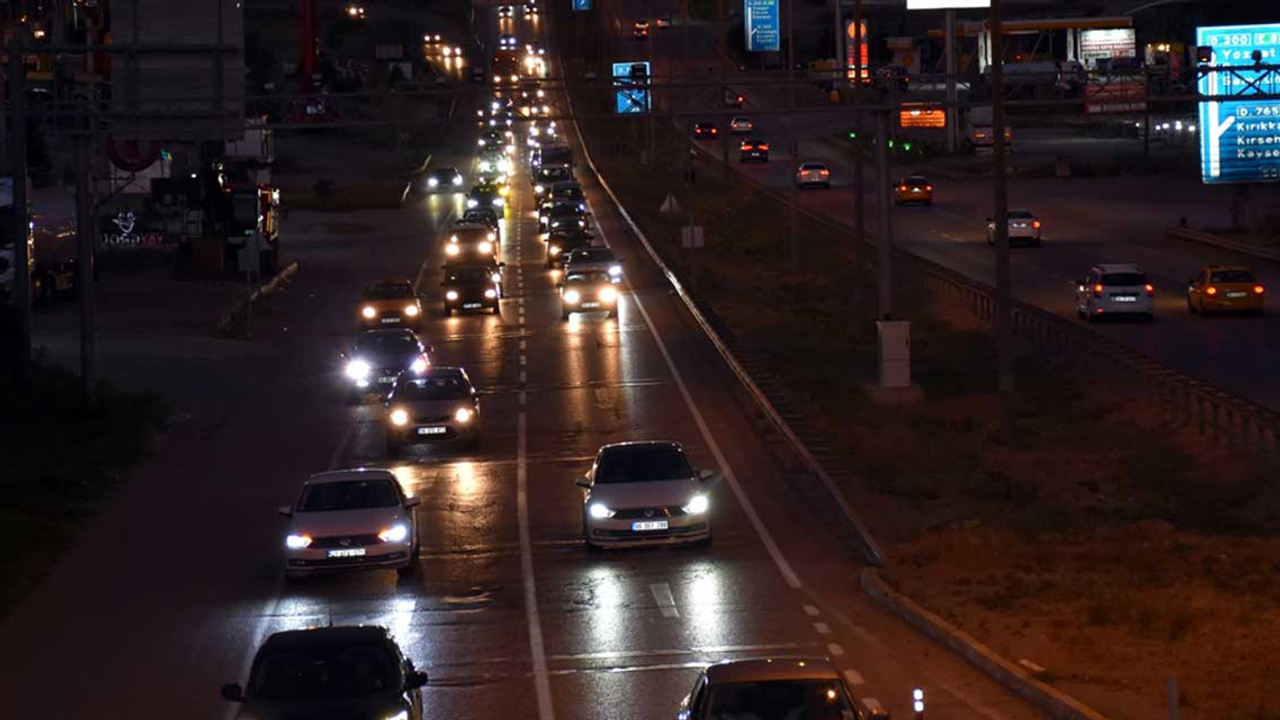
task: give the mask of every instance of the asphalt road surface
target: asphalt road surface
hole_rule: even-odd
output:
[[[501,242],[507,274],[502,314],[446,318],[434,301],[423,331],[438,363],[464,365],[483,395],[484,445],[477,455],[435,447],[386,458],[381,405],[346,406],[336,353],[353,335],[358,290],[374,278],[407,277],[439,300],[440,230],[461,211],[461,194],[424,197],[402,211],[350,213],[293,239],[305,270],[255,331],[260,352],[191,378],[178,367],[162,381],[226,388],[220,402],[191,406],[191,417],[162,439],[155,457],[116,494],[78,544],[0,630],[0,717],[95,718],[227,717],[235,710],[216,694],[222,682],[244,681],[250,656],[267,633],[306,626],[358,623],[384,624],[431,679],[424,693],[429,718],[670,718],[701,666],[724,658],[827,654],[844,670],[854,692],[908,718],[911,689],[927,690],[930,718],[1029,718],[1037,714],[955,658],[871,606],[858,591],[859,556],[823,512],[807,482],[761,432],[750,405],[590,177],[580,171],[600,235],[625,258],[628,276],[618,319],[579,316],[562,322],[553,273],[543,267],[527,176],[517,175]],[[402,580],[391,571],[324,577],[295,585],[282,582],[284,520],[273,509],[293,501],[307,473],[361,465],[391,467],[421,503],[421,571]],[[602,443],[655,438],[682,441],[697,465],[724,472],[713,496],[714,547],[588,553],[581,542],[581,493],[573,484]],[[472,167],[474,109],[462,103],[435,163]]]

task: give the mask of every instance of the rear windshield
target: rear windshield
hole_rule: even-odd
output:
[[[824,165],[820,163],[806,163],[801,166],[802,169],[807,170],[819,170],[826,169]]]
[[[917,176],[913,176],[904,180],[904,184],[911,186],[924,186],[930,184],[926,178]],[[1012,213],[1010,215],[1012,218]]]
[[[595,483],[616,483],[645,482],[693,478],[693,472],[682,451],[672,445],[638,445],[608,448],[601,455],[597,463]]]
[[[379,334],[362,335],[357,338],[356,347],[357,351],[376,353],[412,352],[418,350],[415,342],[410,336],[398,334]]]
[[[1255,277],[1252,272],[1245,270],[1220,270],[1211,272],[1210,282],[1217,283],[1251,283],[1255,282]]]
[[[444,375],[422,378],[412,378],[397,388],[396,395],[397,399],[414,400],[444,400],[461,399],[470,397],[471,389],[468,383],[459,375]]]
[[[273,701],[296,701],[365,696],[400,689],[400,673],[397,660],[386,647],[370,644],[340,647],[327,646],[265,650],[258,657],[250,684],[249,694],[252,698]]]
[[[1142,273],[1111,273],[1102,275],[1101,283],[1105,286],[1142,286],[1147,284],[1147,276]]]
[[[398,494],[390,481],[385,479],[358,480],[324,483],[307,486],[298,505],[298,512],[319,512],[361,509],[394,507],[399,504]]]
[[[365,293],[365,297],[372,300],[393,299],[405,299],[414,297],[411,287],[406,284],[376,284],[369,287]]]

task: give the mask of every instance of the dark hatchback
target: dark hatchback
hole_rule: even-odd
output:
[[[457,311],[491,309],[494,314],[500,314],[501,286],[501,271],[503,264],[493,265],[481,265],[461,267],[451,267],[447,269],[445,279],[442,284],[444,289],[444,309],[447,317]]]

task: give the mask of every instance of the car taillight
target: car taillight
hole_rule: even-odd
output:
[[[899,191],[900,190],[904,192],[908,191],[909,187],[905,184],[904,184],[899,187]]]
[[[926,185],[925,188],[926,191],[931,192],[933,191],[933,186],[931,185]]]
[[[1263,294],[1265,290],[1263,286],[1257,284],[1253,289],[1254,293],[1259,295]]]
[[[1212,296],[1217,294],[1217,288],[1213,286],[1208,286],[1205,290],[1205,294]]]
[[[829,176],[829,170],[825,169],[821,169],[823,170],[820,170],[820,175],[824,176]]]
[[[1095,297],[1101,297],[1103,289],[1103,286],[1100,284],[1095,284],[1093,288],[1093,293]]]
[[[1038,220],[1033,220],[1032,225],[1033,229],[1040,229],[1041,227],[1041,222]]]
[[[757,147],[761,150],[766,151],[770,148],[768,144],[759,144]]]
[[[1154,295],[1154,289],[1153,285],[1148,283],[1144,287],[1144,288],[1149,297]]]
[[[743,151],[747,151],[747,150],[751,149],[751,145],[748,143],[742,143],[741,148],[739,148]]]

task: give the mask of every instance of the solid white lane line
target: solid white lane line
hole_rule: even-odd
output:
[[[517,498],[518,526],[526,620],[528,627],[535,688],[540,720],[555,720],[544,643],[537,600],[529,521],[527,482],[527,414],[522,411],[518,414],[517,435]]]
[[[843,675],[848,685],[853,686],[860,686],[865,684],[865,680],[858,670],[849,669],[844,671]]]
[[[527,401],[527,393],[524,391],[520,391],[518,395],[518,401],[521,406],[526,405]]]
[[[844,656],[845,652],[844,648],[840,645],[836,643],[829,643],[827,646],[827,650],[832,657],[840,657]]]
[[[814,627],[817,633],[821,635],[828,635],[832,633],[830,626],[827,624],[822,622],[814,623]]]
[[[527,363],[527,356],[523,355],[519,355],[519,364],[524,367]]]
[[[676,618],[680,616],[678,610],[675,606],[675,601],[668,583],[656,583],[649,586],[652,593],[663,617],[670,618]]]
[[[519,349],[522,353],[527,350],[527,340],[521,339],[519,342]]]
[[[815,605],[805,604],[803,607],[804,612],[811,617],[816,617],[820,615],[820,611]]]
[[[524,386],[527,382],[527,376],[526,371],[522,369],[519,372],[519,384]]]

